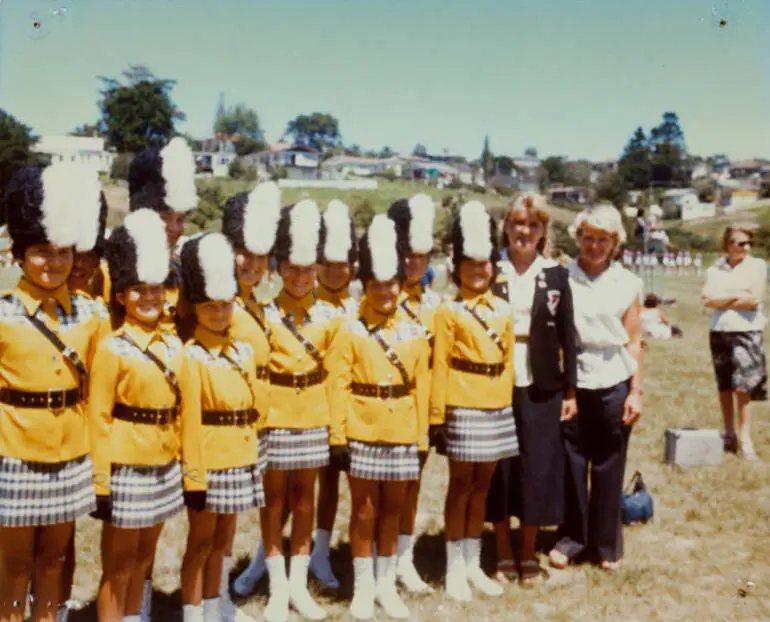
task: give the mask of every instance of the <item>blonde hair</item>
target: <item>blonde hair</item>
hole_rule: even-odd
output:
[[[727,246],[731,238],[734,233],[743,233],[749,237],[749,241],[753,242],[754,236],[754,231],[755,227],[749,224],[739,224],[735,225],[731,225],[726,228],[723,234],[722,243],[722,250],[727,252]]]
[[[511,202],[503,223],[501,239],[501,248],[507,249],[509,245],[509,241],[506,230],[509,222],[516,211],[523,211],[528,214],[534,214],[537,219],[542,223],[544,231],[542,237],[537,246],[537,251],[542,255],[549,258],[551,254],[551,215],[549,206],[544,196],[540,194],[531,192],[525,192],[516,196]]]
[[[577,215],[568,229],[569,234],[576,240],[580,238],[583,228],[587,226],[609,233],[615,241],[615,244],[611,256],[614,258],[618,253],[621,246],[627,241],[627,236],[620,212],[612,204],[601,204],[584,210]]]

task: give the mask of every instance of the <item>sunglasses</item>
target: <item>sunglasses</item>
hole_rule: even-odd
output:
[[[752,242],[747,240],[746,241],[742,241],[738,242],[734,241],[731,241],[731,245],[732,244],[739,247],[740,248],[744,248],[752,246]]]

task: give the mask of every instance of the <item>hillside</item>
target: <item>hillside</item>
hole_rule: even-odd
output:
[[[751,223],[758,226],[765,223],[770,223],[770,199],[763,199],[735,213],[711,218],[698,219],[690,221],[676,223],[681,229],[719,242],[726,226],[735,223]]]

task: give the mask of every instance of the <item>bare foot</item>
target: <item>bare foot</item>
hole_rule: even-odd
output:
[[[549,564],[553,567],[557,569],[563,569],[567,567],[569,563],[569,559],[566,555],[555,549],[552,549],[549,553]]]

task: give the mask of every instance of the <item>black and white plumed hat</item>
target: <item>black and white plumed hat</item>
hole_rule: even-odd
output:
[[[395,278],[402,280],[404,276],[403,257],[398,251],[398,242],[396,226],[394,222],[384,214],[378,214],[374,218],[362,238],[359,247],[359,258],[358,277],[364,285],[368,280],[387,281]]]
[[[231,197],[227,201],[222,218],[222,232],[230,242],[234,249],[244,249],[256,255],[269,255],[274,247],[281,206],[280,188],[273,182],[266,182],[256,186],[250,193],[244,192]]]
[[[409,199],[401,199],[392,204],[388,210],[387,215],[395,222],[399,241],[399,246],[401,254],[418,253],[428,253],[432,252],[434,245],[433,231],[435,215],[435,205],[431,197],[425,194],[418,194]]]
[[[480,261],[488,260],[496,264],[498,254],[497,245],[497,228],[494,220],[480,201],[471,201],[464,204],[453,222],[451,238],[452,246],[453,263],[456,273],[462,260],[469,259]]]
[[[197,208],[198,199],[195,183],[195,163],[193,154],[185,140],[180,137],[175,137],[163,148],[150,147],[140,151],[130,165],[128,178],[129,190],[129,210],[134,211],[141,208],[149,208],[159,212],[171,211],[184,213]]]
[[[322,251],[325,234],[325,226],[315,201],[305,198],[294,205],[282,209],[277,231],[274,253],[278,262],[287,261],[291,264],[299,266],[310,266],[320,262],[322,258]]]
[[[106,224],[108,208],[104,194],[100,190],[100,205],[98,217],[95,222],[90,221],[84,225],[80,239],[76,245],[76,252],[82,253],[93,252],[102,257],[106,250]]]
[[[106,253],[113,292],[117,293],[140,284],[158,285],[164,283],[169,273],[170,255],[167,246],[164,222],[154,210],[144,208],[130,213],[125,218],[122,225],[113,230],[106,244]]]
[[[355,264],[357,257],[357,247],[354,223],[350,217],[348,206],[340,200],[334,199],[329,204],[323,216],[325,235],[322,251],[322,259],[327,262],[346,263]]]
[[[13,256],[20,260],[24,258],[27,248],[36,244],[51,244],[58,247],[75,247],[83,241],[85,232],[98,231],[100,211],[105,203],[97,173],[88,167],[69,163],[55,163],[45,167],[29,166],[15,172],[6,188],[2,203],[2,211],[11,241]]]
[[[237,291],[237,282],[234,250],[227,238],[222,233],[209,233],[184,243],[181,253],[181,267],[184,297],[189,303],[196,304],[212,301],[228,301],[233,299]]]

